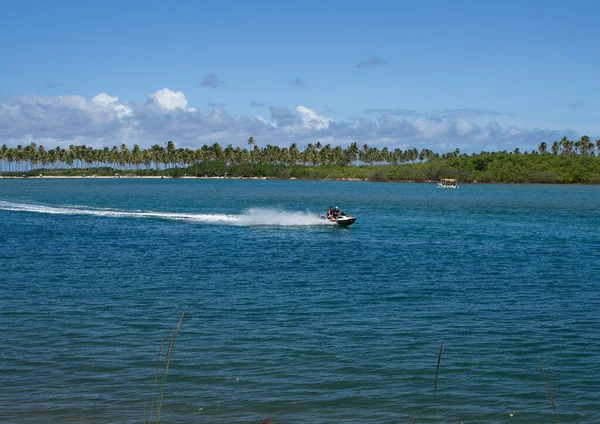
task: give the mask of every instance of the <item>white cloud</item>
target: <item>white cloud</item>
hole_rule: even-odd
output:
[[[446,135],[450,133],[451,128],[451,124],[449,121],[428,119],[416,119],[410,122],[415,126],[418,136],[423,139],[433,139],[445,137]]]
[[[101,93],[92,98],[91,103],[95,105],[110,109],[110,110],[114,111],[119,118],[122,118],[130,116],[134,113],[131,108],[125,105],[117,103],[119,99],[111,96],[106,93]]]
[[[303,145],[318,139],[336,145],[346,145],[354,141],[364,144],[405,148],[416,146],[430,148],[437,151],[448,151],[458,147],[463,151],[497,150],[510,149],[518,146],[523,150],[534,149],[542,140],[551,141],[566,136],[577,139],[575,132],[570,130],[556,131],[535,128],[531,129],[514,126],[502,128],[496,121],[476,123],[464,116],[440,117],[382,115],[376,118],[359,117],[349,121],[337,121],[304,105],[299,105],[293,111],[284,106],[270,106],[271,117],[230,115],[224,108],[215,108],[207,113],[189,107],[184,93],[164,88],[150,95],[147,103],[127,102],[106,93],[100,93],[89,100],[77,95],[52,97],[26,96],[0,99],[0,142],[12,145],[23,144],[28,140],[42,141],[47,146],[71,144],[84,144],[100,147],[122,142],[132,145],[137,143],[144,147],[170,140],[176,141],[179,146],[196,148],[205,143],[211,144],[217,141],[244,147],[249,136],[253,136],[262,143],[282,146],[294,142]]]
[[[276,123],[276,127],[290,133],[298,134],[313,131],[317,131],[326,130],[330,124],[334,124],[333,119],[318,114],[313,110],[300,104],[296,109],[296,113],[292,113],[287,107],[280,106],[276,107],[270,107],[271,117]]]
[[[319,115],[314,111],[304,106],[299,105],[296,110],[300,118],[302,124],[302,128],[308,130],[319,130],[326,129],[333,121],[332,119]]]
[[[94,104],[106,107],[109,105],[118,101],[118,97],[113,97],[109,95],[106,93],[101,93],[92,98],[91,102]]]
[[[256,119],[267,126],[273,129],[277,129],[277,125],[269,121],[263,117],[259,115],[255,116],[255,120]]]
[[[457,134],[462,137],[469,135],[476,132],[479,132],[479,128],[474,124],[470,122],[463,118],[460,117],[456,119],[455,123]]]
[[[167,110],[184,109],[187,107],[187,100],[183,92],[176,92],[171,90],[167,88],[163,88],[150,95],[150,100],[160,107]]]

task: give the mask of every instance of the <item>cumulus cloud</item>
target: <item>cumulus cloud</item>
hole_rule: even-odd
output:
[[[50,147],[54,145],[85,144],[96,147],[111,146],[118,140],[131,144],[137,143],[144,147],[174,139],[180,146],[196,148],[205,143],[211,144],[215,142],[244,146],[250,134],[270,144],[283,145],[295,142],[301,145],[318,140],[336,145],[346,145],[351,141],[392,148],[430,148],[437,151],[452,150],[457,147],[466,152],[485,150],[511,150],[518,146],[523,150],[534,149],[541,140],[552,141],[563,137],[577,138],[576,132],[569,130],[557,131],[537,128],[503,127],[493,120],[475,123],[466,116],[450,116],[446,117],[414,114],[407,116],[387,114],[340,120],[318,113],[308,106],[300,105],[292,109],[286,106],[270,106],[270,117],[249,117],[232,115],[219,106],[206,113],[189,107],[184,93],[165,88],[152,93],[146,103],[124,101],[107,93],[100,93],[89,100],[77,95],[52,97],[26,96],[0,99],[0,140],[10,145],[23,144],[31,140]]]
[[[164,88],[150,95],[150,103],[153,103],[162,108],[166,110],[183,109],[187,108],[187,100],[185,96],[182,92],[176,92],[171,90],[167,88]]]
[[[359,69],[363,69],[374,68],[388,64],[388,60],[384,58],[374,56],[367,59],[361,61],[355,66]]]
[[[213,72],[208,72],[203,78],[200,84],[201,86],[211,88],[215,88],[224,85],[224,82],[217,77],[217,75]]]
[[[290,81],[290,85],[295,86],[307,87],[304,81],[300,78],[299,77],[295,77]]]
[[[297,115],[299,118],[302,128],[306,130],[321,130],[326,129],[334,122],[333,119],[319,115],[314,111],[305,106],[299,105],[296,109]]]
[[[133,112],[131,108],[123,104],[118,103],[118,97],[113,97],[105,93],[101,93],[92,98],[91,103],[98,106],[111,110],[115,112],[119,118],[123,118],[129,116],[131,116]]]
[[[107,107],[111,104],[115,103],[118,101],[118,97],[113,97],[109,95],[106,93],[101,93],[92,98],[91,102],[96,105]]]
[[[271,118],[276,124],[277,128],[288,133],[301,133],[309,131],[318,131],[326,129],[335,122],[331,118],[325,117],[318,114],[313,110],[305,106],[299,105],[294,112],[290,111],[287,107],[280,106],[276,107],[270,107],[271,114]]]
[[[465,137],[482,132],[480,128],[474,124],[462,118],[459,118],[454,121],[454,123],[456,130],[456,134],[460,137]]]

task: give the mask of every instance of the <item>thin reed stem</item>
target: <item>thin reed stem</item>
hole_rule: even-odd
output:
[[[434,387],[434,397],[436,393],[438,379],[439,369],[442,354],[443,346],[443,340],[440,344],[440,349],[439,351],[437,364],[436,371]]]
[[[186,310],[185,308],[176,327],[172,331],[170,336],[165,359],[165,365],[161,382],[161,391],[159,397],[157,408],[156,417],[156,423],[158,423],[160,419],[160,415],[162,407],[164,396],[164,389],[173,351],[175,344]]]
[[[555,401],[545,372],[541,359],[540,358],[540,363],[541,369],[545,382],[550,399],[552,404],[554,415],[555,415],[556,423],[558,423],[558,416],[556,408]]]
[[[154,407],[157,393],[157,386],[159,371],[160,361],[164,342],[164,338],[161,339],[161,340],[156,366],[154,381],[152,395],[152,399],[151,404],[150,413],[151,415],[154,411]],[[152,416],[150,416],[150,422],[152,422]]]
[[[153,391],[152,400],[151,414],[154,413],[154,417],[151,417],[150,423],[158,424],[160,420],[160,416],[164,398],[164,391],[168,372],[175,344],[186,310],[185,308],[176,327],[171,330],[164,357],[164,364],[162,372],[159,380],[159,369],[164,341],[164,338],[161,342],[156,368]]]

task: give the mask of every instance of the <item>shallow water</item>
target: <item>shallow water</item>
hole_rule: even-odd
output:
[[[457,190],[439,190],[432,184],[397,184],[345,182],[190,180],[40,180],[0,180],[0,376],[0,408],[3,422],[26,423],[67,422],[106,423],[141,422],[150,401],[159,346],[187,307],[169,371],[161,419],[164,423],[258,423],[269,414],[275,423],[364,423],[425,422],[552,422],[553,412],[540,367],[541,359],[554,395],[560,422],[600,422],[600,320],[600,223],[600,186],[464,185]],[[356,224],[345,229],[314,217],[334,205],[359,217]],[[444,346],[435,396],[433,389],[440,341]]]

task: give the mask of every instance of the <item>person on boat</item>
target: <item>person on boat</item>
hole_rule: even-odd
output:
[[[338,206],[336,206],[334,210],[333,209],[333,213],[332,216],[334,220],[337,220],[339,218],[340,212]]]
[[[330,206],[327,212],[327,220],[332,219],[333,213],[333,208],[334,207]]]

